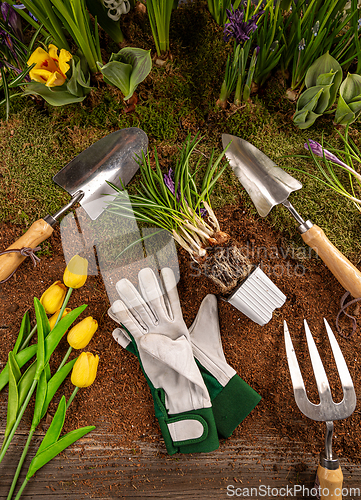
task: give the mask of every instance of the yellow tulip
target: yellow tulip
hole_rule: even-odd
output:
[[[71,378],[71,383],[77,387],[83,388],[90,386],[94,381],[96,377],[99,360],[98,355],[94,356],[92,353],[86,352],[82,352],[76,361],[73,367]]]
[[[87,259],[83,258],[76,254],[70,261],[67,266],[64,273],[63,278],[64,284],[70,288],[80,288],[85,284],[87,277],[88,263]]]
[[[73,327],[68,333],[67,340],[71,347],[75,349],[81,349],[87,346],[96,331],[98,327],[98,322],[90,316],[85,318]]]
[[[35,66],[30,70],[29,75],[31,79],[37,82],[45,84],[48,87],[62,86],[66,80],[66,74],[70,67],[67,63],[72,59],[72,55],[64,49],[61,49],[58,57],[58,48],[54,45],[50,44],[48,53],[43,49],[39,47],[32,54],[27,62],[28,66],[30,66],[35,63]]]
[[[50,328],[52,331],[55,326],[55,323],[59,315],[60,311],[60,309],[59,308],[49,319]],[[65,308],[62,315],[61,319],[72,310],[69,308]]]
[[[61,281],[56,281],[45,291],[41,297],[40,302],[43,306],[47,314],[53,314],[60,309],[63,303],[66,293],[66,288]]]

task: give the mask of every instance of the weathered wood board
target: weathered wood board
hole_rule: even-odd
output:
[[[198,499],[255,498],[259,499],[286,498],[313,498],[306,491],[312,489],[318,457],[302,450],[301,443],[295,442],[280,434],[277,429],[266,429],[254,421],[251,435],[222,441],[219,450],[208,454],[180,455],[168,456],[162,442],[157,441],[153,444],[138,442],[135,449],[112,447],[112,442],[119,442],[119,437],[111,434],[100,427],[76,443],[45,466],[30,480],[22,496],[24,500],[39,499],[79,500],[89,498],[102,500],[124,498],[143,499],[147,498]],[[0,467],[0,500],[6,499],[21,451],[27,436],[27,427],[21,425]],[[349,500],[361,500],[361,466],[341,459],[344,476],[344,487],[349,492],[343,498]],[[40,432],[35,435],[19,483],[21,484],[29,464],[44,434]],[[0,439],[2,440],[7,413],[3,405],[0,409]]]

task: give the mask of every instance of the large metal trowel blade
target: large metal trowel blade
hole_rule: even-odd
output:
[[[273,207],[285,201],[291,192],[298,190],[302,188],[302,184],[279,167],[268,157],[264,153],[248,142],[238,137],[227,134],[222,134],[222,141],[224,150],[229,145],[225,154],[233,171],[251,198],[260,216],[265,217]]]
[[[124,186],[128,184],[139,168],[137,157],[141,157],[142,153],[146,154],[148,143],[147,135],[139,128],[133,127],[119,130],[107,135],[92,145],[77,156],[53,177],[54,182],[63,188],[72,196],[77,192],[82,192],[83,196],[80,203],[92,220],[96,220],[110,202],[114,199],[116,192],[108,185],[108,181],[121,188],[120,178]]]

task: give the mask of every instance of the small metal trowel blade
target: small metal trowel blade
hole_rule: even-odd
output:
[[[273,207],[285,201],[291,192],[298,190],[302,188],[302,184],[279,167],[268,157],[265,154],[250,143],[238,137],[227,134],[222,134],[222,141],[224,150],[229,145],[225,154],[233,171],[251,198],[260,216],[265,217]]]

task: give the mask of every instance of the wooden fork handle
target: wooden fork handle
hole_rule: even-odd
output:
[[[304,242],[312,248],[319,256],[344,288],[355,298],[361,297],[361,272],[335,247],[329,240],[322,229],[316,225],[314,225],[301,235]]]
[[[53,232],[53,228],[44,219],[40,219],[32,224],[26,233],[20,237],[17,241],[10,246],[7,250],[14,249],[31,248],[33,249],[48,238]],[[26,257],[21,255],[19,252],[10,252],[12,253],[7,253],[0,256],[0,281],[6,279],[22,262]]]
[[[342,471],[340,467],[335,470],[330,470],[323,467],[320,464],[318,467],[317,474],[320,486],[321,500],[342,500],[342,493],[343,475]]]

